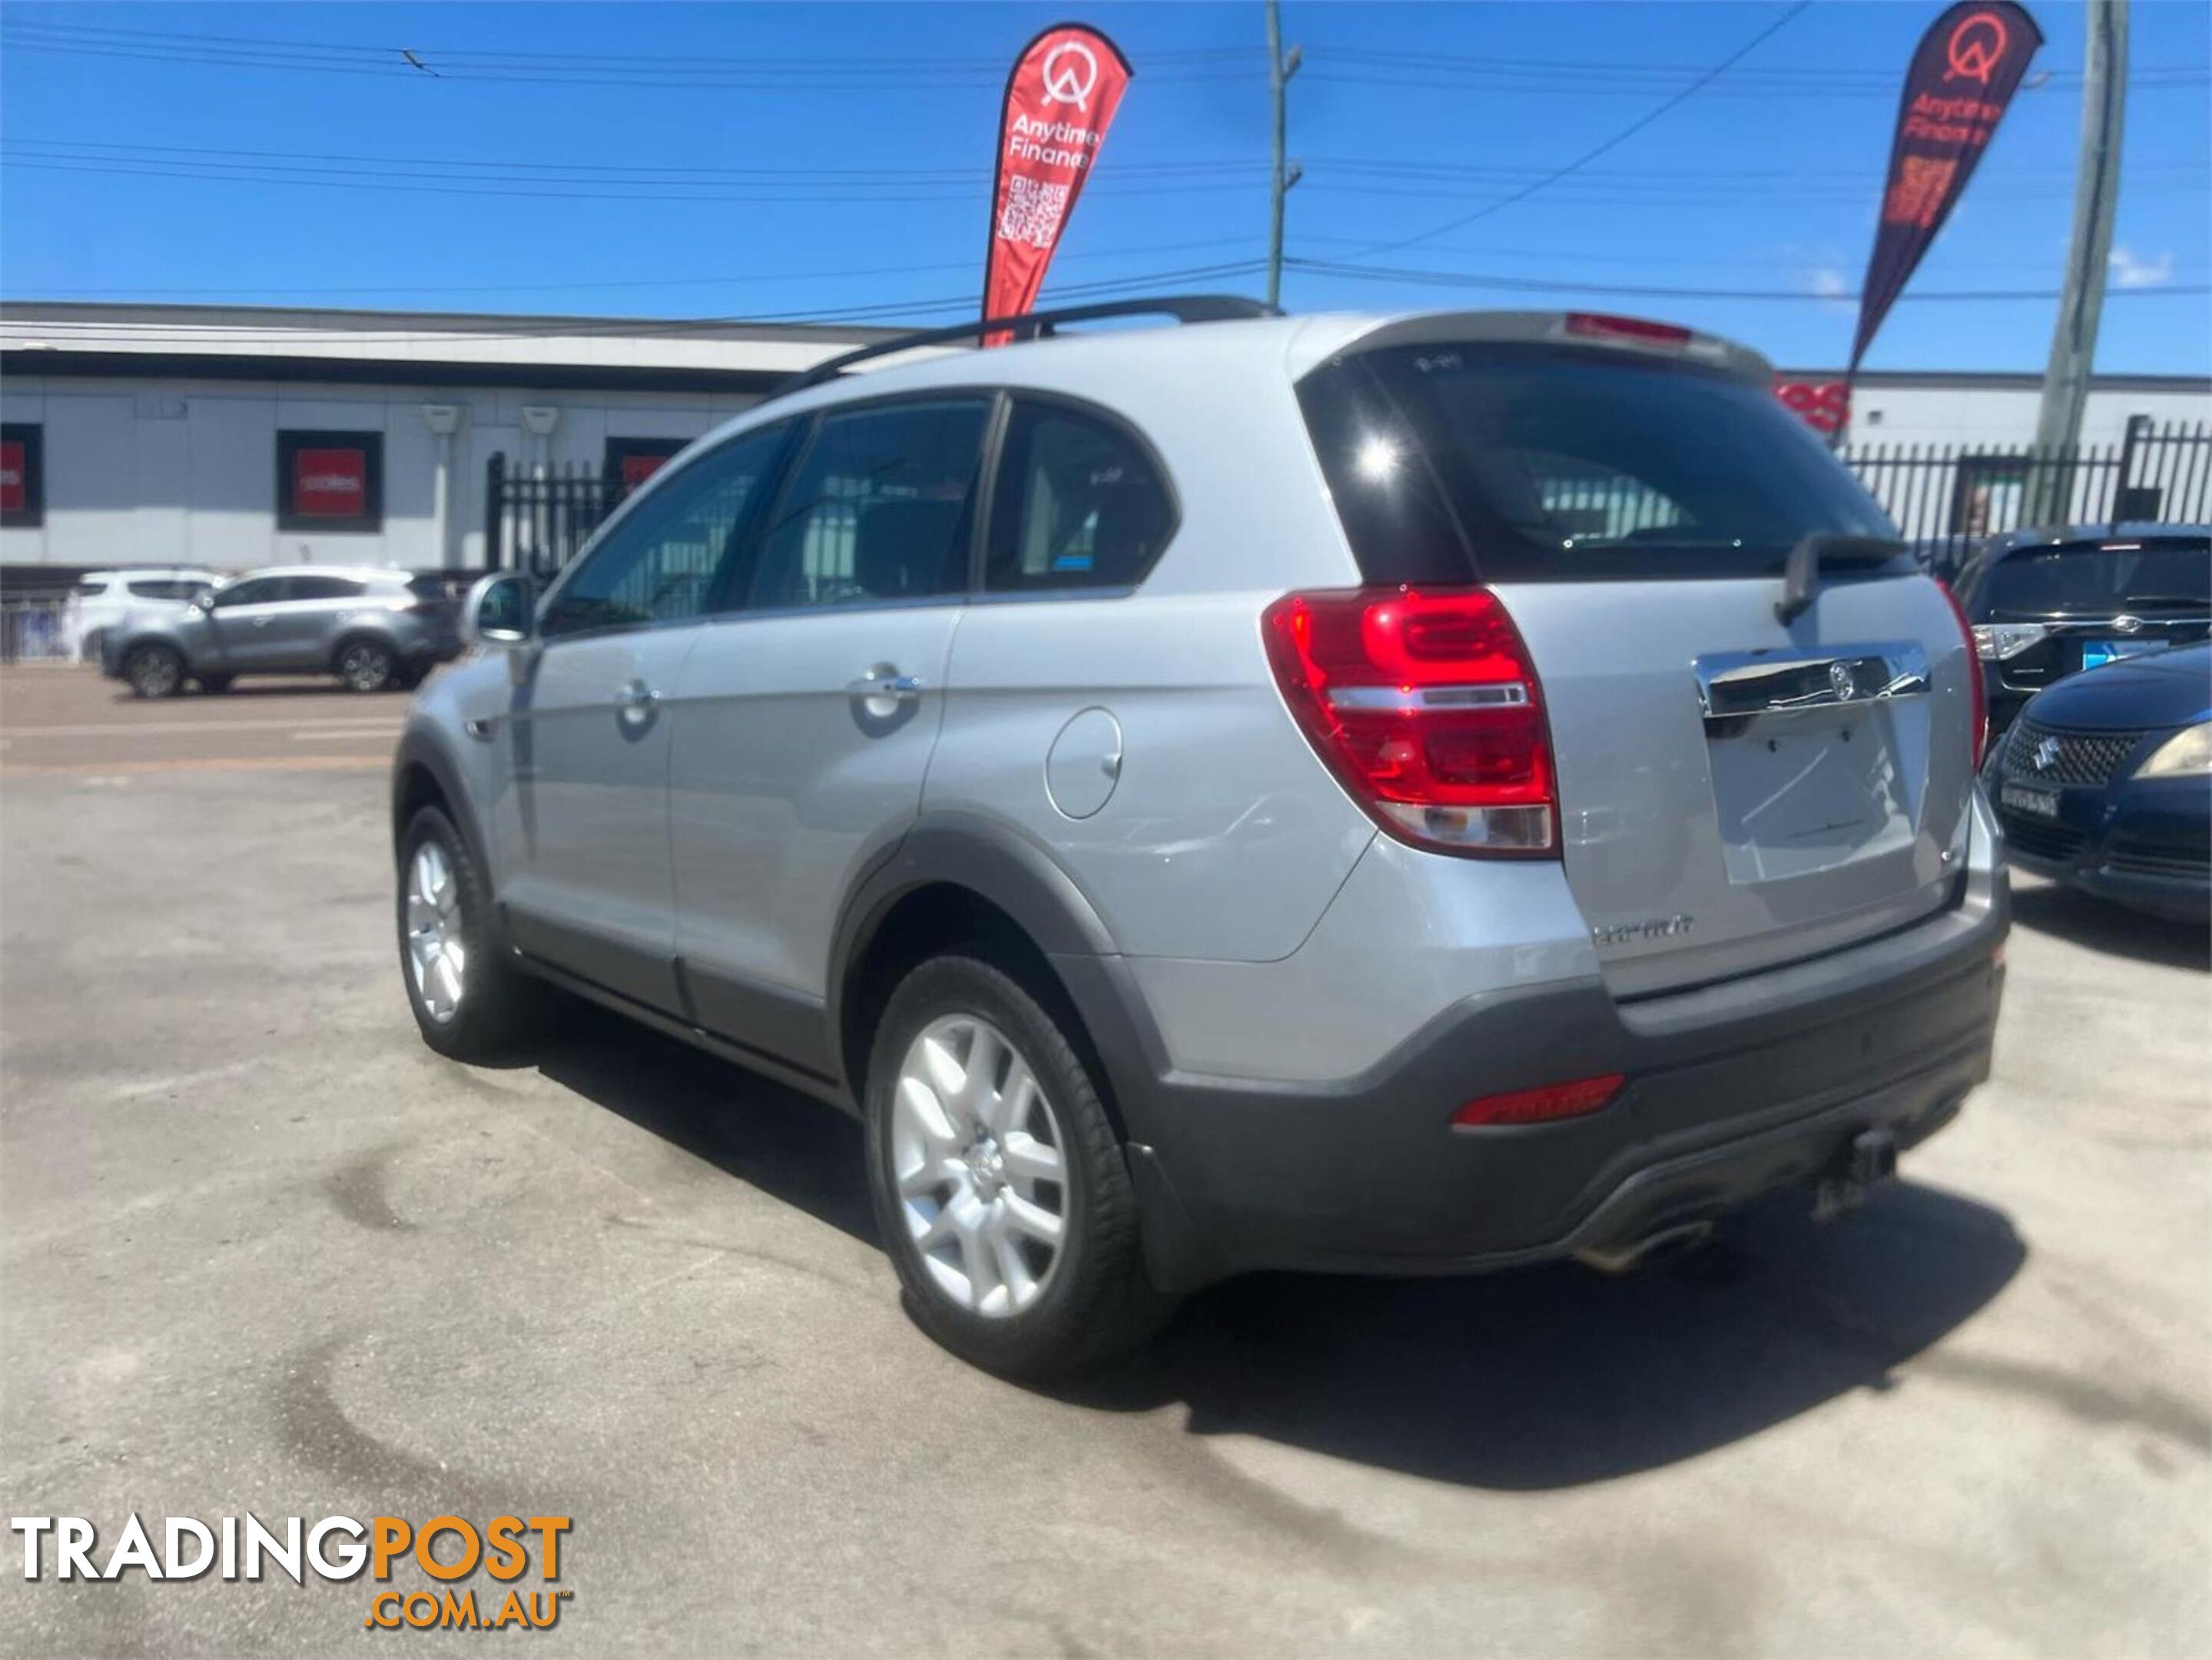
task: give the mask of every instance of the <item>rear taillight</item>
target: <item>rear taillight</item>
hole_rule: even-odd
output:
[[[1391,834],[1414,844],[1468,855],[1555,856],[1558,847],[1555,775],[1538,679],[1525,645],[1499,599],[1483,589],[1370,588],[1291,593],[1267,608],[1262,623],[1267,656],[1287,704],[1319,755],[1358,801]]]
[[[1463,1104],[1451,1116],[1455,1128],[1476,1128],[1495,1125],[1522,1125],[1549,1122],[1599,1111],[1618,1095],[1626,1081],[1625,1074],[1615,1073],[1478,1098]]]
[[[1975,630],[1948,584],[1937,583],[1960,629],[1966,656],[1966,672],[1971,686],[1972,763],[1978,769],[1986,744],[1988,722],[1987,694],[1982,660]]]

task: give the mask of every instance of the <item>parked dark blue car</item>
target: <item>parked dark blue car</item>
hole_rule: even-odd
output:
[[[2129,906],[2170,917],[2201,921],[2212,912],[2212,645],[2201,645],[2118,661],[2069,678],[2031,699],[1990,757],[1986,775],[2013,864]]]

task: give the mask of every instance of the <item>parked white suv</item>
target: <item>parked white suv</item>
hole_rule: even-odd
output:
[[[99,660],[104,635],[137,611],[159,610],[190,602],[209,593],[223,580],[218,574],[203,568],[142,568],[87,572],[74,587],[68,604],[69,632],[74,657]]]
[[[1826,1209],[1859,1195],[1988,1074],[2008,900],[1977,766],[1982,683],[1964,623],[1846,471],[1771,395],[1762,359],[1688,330],[1583,314],[1234,317],[1224,302],[1180,302],[1188,327],[1073,334],[843,374],[832,364],[699,441],[626,504],[546,593],[503,575],[471,597],[475,655],[422,693],[398,756],[393,803],[402,973],[423,1037],[463,1059],[514,1039],[536,981],[562,985],[862,1116],[882,1235],[919,1322],[949,1347],[995,1370],[1033,1375],[1093,1362],[1142,1338],[1173,1293],[1255,1267],[1419,1273],[1486,1269],[1573,1255],[1618,1267],[1778,1185],[1816,1185]]]

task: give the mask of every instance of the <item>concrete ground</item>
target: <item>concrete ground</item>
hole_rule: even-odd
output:
[[[579,1006],[530,1065],[459,1068],[416,1040],[396,979],[381,764],[400,702],[315,692],[130,705],[88,674],[15,671],[0,688],[0,1456],[9,1512],[92,1517],[105,1554],[128,1517],[570,1515],[561,1621],[533,1650],[642,1652],[2183,1655],[2212,1651],[2212,1042],[2204,939],[2023,882],[1996,1079],[1863,1213],[1822,1228],[1783,1201],[1757,1212],[1739,1249],[1620,1281],[1569,1268],[1489,1280],[1393,1284],[1272,1276],[1221,1287],[1190,1303],[1153,1356],[1127,1375],[1062,1397],[1013,1388],[952,1362],[903,1318],[867,1215],[855,1128],[828,1111]],[[50,1546],[40,1580],[0,1570],[0,1649],[14,1653],[322,1654],[367,1641],[371,1583],[58,1583]]]

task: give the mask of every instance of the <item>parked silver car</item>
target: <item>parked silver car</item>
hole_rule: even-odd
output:
[[[1771,396],[1763,359],[1686,329],[1577,313],[1226,319],[1060,337],[841,375],[820,372],[700,441],[627,503],[542,598],[520,576],[490,578],[471,599],[477,654],[418,699],[397,758],[392,800],[401,976],[423,1038],[462,1059],[512,1043],[549,981],[862,1116],[880,1231],[918,1321],[948,1347],[994,1370],[1034,1375],[1092,1363],[1140,1341],[1173,1293],[1251,1268],[1460,1273],[1573,1256],[1610,1268],[1694,1237],[1750,1196],[1802,1182],[1825,1211],[1852,1202],[1987,1077],[2009,902],[1989,809],[1976,784],[1981,676],[1963,620],[1840,464]]]
[[[250,571],[185,604],[134,613],[102,638],[102,669],[145,698],[173,696],[192,679],[206,692],[221,692],[241,674],[335,674],[349,690],[368,692],[415,685],[430,667],[459,654],[460,605],[452,575],[381,567],[300,566]]]

